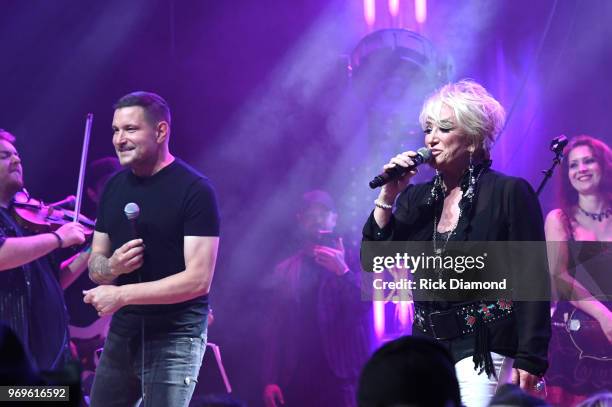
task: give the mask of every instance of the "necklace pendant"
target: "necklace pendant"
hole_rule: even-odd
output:
[[[437,255],[441,255],[442,253],[442,249],[440,248],[436,248],[435,247],[434,252]]]

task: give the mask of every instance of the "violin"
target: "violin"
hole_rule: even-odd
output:
[[[27,191],[23,190],[16,193],[11,209],[13,216],[20,225],[26,229],[34,233],[47,233],[56,230],[65,224],[74,221],[75,212],[64,207],[74,204],[76,198],[72,195],[61,201],[50,204],[46,204],[39,200],[30,197]],[[93,233],[95,222],[82,214],[78,214],[78,222],[85,226],[84,231],[86,237],[90,237]]]
[[[93,113],[88,113],[86,120],[83,144],[79,173],[76,196],[71,196],[57,203],[46,205],[41,201],[31,198],[25,189],[16,194],[14,200],[12,207],[12,211],[16,220],[23,227],[35,233],[44,233],[53,231],[70,222],[79,222],[85,226],[84,234],[88,239],[93,233],[95,222],[80,213],[85,175],[85,167],[90,140],[93,117]],[[74,211],[61,207],[69,204],[74,204]]]

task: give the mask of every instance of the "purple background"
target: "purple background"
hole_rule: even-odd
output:
[[[217,188],[222,214],[222,245],[212,295],[217,320],[208,337],[222,346],[224,360],[236,394],[250,401],[259,400],[260,337],[257,329],[269,303],[259,295],[261,279],[293,247],[294,213],[300,193],[313,188],[329,189],[339,203],[341,230],[355,243],[376,195],[366,184],[390,156],[406,148],[418,148],[424,142],[412,117],[422,101],[406,106],[377,98],[361,100],[346,75],[347,57],[363,36],[377,29],[401,27],[421,31],[454,66],[451,79],[470,77],[484,84],[511,113],[506,130],[494,151],[494,168],[527,178],[536,188],[552,157],[547,148],[551,138],[563,133],[569,136],[585,133],[610,141],[610,109],[612,98],[611,2],[606,0],[430,1],[426,23],[418,26],[414,20],[413,1],[400,1],[400,16],[390,17],[386,1],[377,1],[377,22],[369,28],[364,20],[361,0],[292,0],[196,1],[144,0],[89,2],[60,0],[22,2],[5,0],[0,3],[0,126],[16,134],[30,194],[52,202],[75,192],[85,116],[88,111],[95,114],[89,160],[113,154],[110,127],[114,100],[133,90],[150,90],[165,96],[173,111],[172,151],[210,177]],[[548,186],[541,198],[545,212],[554,206],[554,184]],[[397,112],[409,111],[397,124]],[[370,78],[368,84],[376,88],[377,78]]]

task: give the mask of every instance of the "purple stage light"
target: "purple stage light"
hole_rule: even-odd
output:
[[[424,24],[427,18],[427,0],[415,0],[415,15],[416,21],[420,24]]]
[[[376,8],[375,0],[364,0],[364,17],[366,22],[369,27],[371,27],[374,25],[376,18],[375,8]]]

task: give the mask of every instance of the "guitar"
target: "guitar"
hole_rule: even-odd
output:
[[[601,361],[612,361],[612,345],[608,340],[601,327],[598,321],[588,314],[574,307],[565,322],[553,322],[553,326],[565,328],[573,344],[579,352],[579,359],[588,358]],[[610,303],[607,307],[610,308]]]

